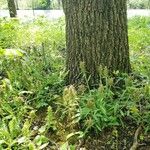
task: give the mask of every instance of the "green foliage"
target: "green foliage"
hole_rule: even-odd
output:
[[[63,24],[61,20],[56,22],[50,23],[52,22],[47,22],[44,18],[40,18],[30,25],[22,23],[15,24],[16,28],[19,26],[21,28],[16,32],[15,30],[15,36],[13,29],[11,32],[9,28],[2,27],[2,39],[4,39],[0,41],[9,41],[8,43],[6,42],[1,43],[1,47],[4,48],[13,47],[17,47],[17,49],[1,49],[1,64],[0,68],[1,72],[7,76],[15,89],[18,89],[20,93],[21,90],[26,91],[31,91],[33,94],[28,94],[29,98],[30,98],[30,102],[35,103],[36,101],[36,107],[46,106],[48,102],[52,100],[55,93],[56,93],[55,88],[62,86],[62,78],[61,72],[58,72],[58,70],[63,70],[62,65],[64,62],[59,50],[61,50],[64,46],[64,28],[60,26]],[[2,24],[8,24],[6,25],[10,26],[14,25],[14,20],[5,20],[7,21],[4,23],[2,20]],[[13,55],[18,55],[22,57],[17,57]],[[14,56],[12,60],[10,56]],[[16,50],[18,49],[24,49],[22,50]],[[5,33],[8,32],[8,34]],[[34,97],[31,96],[34,95]]]
[[[136,8],[141,9],[149,8],[150,5],[150,1],[148,0],[128,0],[128,7],[132,9],[138,9]]]
[[[56,123],[57,123],[54,116],[51,106],[50,105],[47,109],[47,114],[45,120],[45,125],[43,126],[39,129],[40,133],[44,133],[49,131],[51,128],[54,132],[57,128],[56,127]]]
[[[36,108],[46,107],[54,101],[56,96],[62,91],[63,81],[63,68],[64,60],[61,53],[61,49],[64,48],[65,43],[64,38],[64,27],[61,26],[65,23],[61,20],[53,22],[49,22],[43,18],[39,18],[34,22],[28,23],[24,23],[17,20],[1,20],[0,26],[1,30],[0,39],[0,103],[0,110],[1,114],[0,116],[2,120],[0,124],[0,143],[1,149],[5,148],[10,149],[13,147],[13,149],[30,149],[32,150],[43,149],[49,146],[50,140],[46,136],[49,130],[56,130],[56,123],[54,115],[50,106],[48,108],[47,114],[42,124],[36,126]],[[41,131],[43,127],[45,128],[44,132]]]
[[[1,30],[0,39],[0,47],[3,48],[14,48],[16,41],[17,28],[18,26],[19,20],[15,19],[7,20],[8,21],[1,19],[0,20],[0,32]]]
[[[39,6],[37,7],[40,9],[50,9],[51,4],[51,0],[39,0],[38,3]]]
[[[60,9],[61,6],[59,6],[58,0],[24,0],[22,1],[18,1],[18,5],[19,9],[45,9],[43,10],[50,9]],[[8,8],[7,3],[7,1],[5,0],[1,0],[0,3],[0,9],[6,9]]]
[[[149,39],[150,31],[150,17],[135,17],[129,21],[129,37],[130,49],[130,53],[132,64],[133,69],[137,72],[141,73],[148,78],[150,78],[150,67],[149,58],[150,52],[149,54],[150,48],[150,37]]]
[[[0,3],[0,9],[6,9],[7,8],[7,4],[5,0],[1,0]]]
[[[149,129],[150,125],[148,122],[149,114],[149,110],[148,110],[150,103],[150,84],[148,83],[143,83],[138,81],[138,80],[131,76],[132,77],[126,77],[120,78],[115,82],[112,85],[112,82],[107,82],[109,83],[105,86],[101,85],[99,89],[90,91],[90,94],[85,94],[81,97],[79,106],[80,108],[80,120],[84,130],[84,132],[89,133],[89,131],[94,130],[97,134],[105,128],[117,126],[122,126],[122,127],[126,126],[126,121],[124,121],[128,118],[131,122],[136,124],[139,125],[141,124],[145,126],[145,129]],[[116,90],[114,85],[120,81],[120,80],[125,81],[125,83],[121,90],[121,91]]]
[[[111,91],[105,91],[105,87],[101,86],[99,90],[93,91],[91,91],[91,94],[85,95],[81,98],[80,110],[81,114],[81,122],[83,119],[83,127],[87,129],[85,130],[94,129],[97,133],[106,127],[117,125],[118,125],[117,117],[117,113],[116,109],[117,105],[109,102],[113,101],[112,96],[111,97],[112,93]]]

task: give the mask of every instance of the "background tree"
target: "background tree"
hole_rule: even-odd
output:
[[[57,0],[58,2],[58,7],[60,10],[61,6],[61,0]]]
[[[19,7],[18,0],[15,0],[15,5],[17,10],[19,10]]]
[[[47,9],[50,9],[51,5],[51,0],[39,0],[38,3],[38,9],[45,9],[43,10]]]
[[[16,17],[17,15],[16,6],[15,5],[15,1],[13,0],[7,0],[9,12],[10,13],[10,17]]]
[[[128,34],[127,27],[127,19],[126,0],[62,0],[64,12],[65,12],[66,24],[66,44],[67,54],[66,67],[68,74],[66,78],[67,84],[74,84],[82,82],[82,78],[83,74],[81,73],[81,69],[85,70],[86,78],[89,79],[89,85],[94,86],[99,84],[99,80],[100,76],[99,77],[100,66],[107,67],[110,74],[118,70],[121,72],[129,73],[131,70],[129,58]]]

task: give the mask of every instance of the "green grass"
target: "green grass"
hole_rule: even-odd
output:
[[[150,131],[150,122],[149,118],[150,112],[150,62],[149,58],[150,54],[150,41],[149,37],[150,33],[150,18],[138,18],[129,19],[129,36],[131,60],[133,71],[137,77],[124,74],[117,79],[111,78],[104,73],[103,77],[106,81],[106,85],[101,85],[98,89],[92,90],[87,92],[86,87],[82,86],[76,91],[73,86],[68,87],[64,87],[64,78],[65,74],[64,70],[65,60],[65,26],[64,19],[52,22],[49,21],[44,18],[39,18],[31,22],[22,22],[16,19],[1,19],[0,22],[0,150],[6,149],[9,150],[13,149],[20,150],[35,150],[47,148],[54,149],[58,147],[66,149],[68,143],[73,150],[74,146],[80,138],[85,138],[93,132],[97,134],[108,128],[120,127],[124,128],[127,124],[126,118],[128,118],[133,126],[137,126],[142,125],[146,134]],[[126,82],[121,90],[117,89],[116,84],[121,81]]]
[[[149,39],[150,31],[150,17],[136,17],[133,19],[129,20],[129,38],[130,48],[131,60],[133,69],[140,73],[141,73],[149,78],[150,78],[150,57],[149,59],[150,53],[150,37]]]

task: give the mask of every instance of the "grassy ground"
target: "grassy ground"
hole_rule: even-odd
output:
[[[77,92],[73,86],[67,87],[64,86],[65,44],[65,24],[63,19],[51,23],[44,18],[39,18],[31,22],[22,22],[16,19],[1,19],[0,22],[0,150],[6,149],[9,150],[24,150],[57,149],[66,150],[67,148],[73,150],[77,147],[85,147],[89,150],[98,149],[103,150],[110,149],[116,150],[129,149],[132,145],[136,130],[140,129],[138,136],[138,141],[141,145],[141,149],[149,149],[150,139],[149,135],[150,127],[150,40],[150,18],[137,17],[128,21],[129,28],[130,56],[133,70],[133,74],[129,76],[124,74],[115,79],[108,76],[107,69],[102,69],[102,75],[106,81],[106,85],[102,85],[98,88],[90,91],[86,90],[86,86],[82,85]],[[123,81],[125,82],[120,90],[117,83]]]

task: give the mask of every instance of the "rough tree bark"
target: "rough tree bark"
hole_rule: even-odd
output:
[[[10,17],[16,17],[17,15],[16,6],[15,5],[15,1],[13,0],[7,0],[9,12],[10,13]]]
[[[131,70],[129,56],[128,36],[127,25],[127,17],[126,0],[62,0],[64,12],[65,12],[66,24],[66,45],[67,53],[66,68],[68,72],[66,79],[67,84],[79,84],[82,80],[82,76],[80,64],[84,64],[85,69],[87,78],[90,78],[89,83],[92,86],[99,84],[99,66],[106,67],[110,74],[115,71],[119,70],[120,72],[124,72],[129,73]]]

